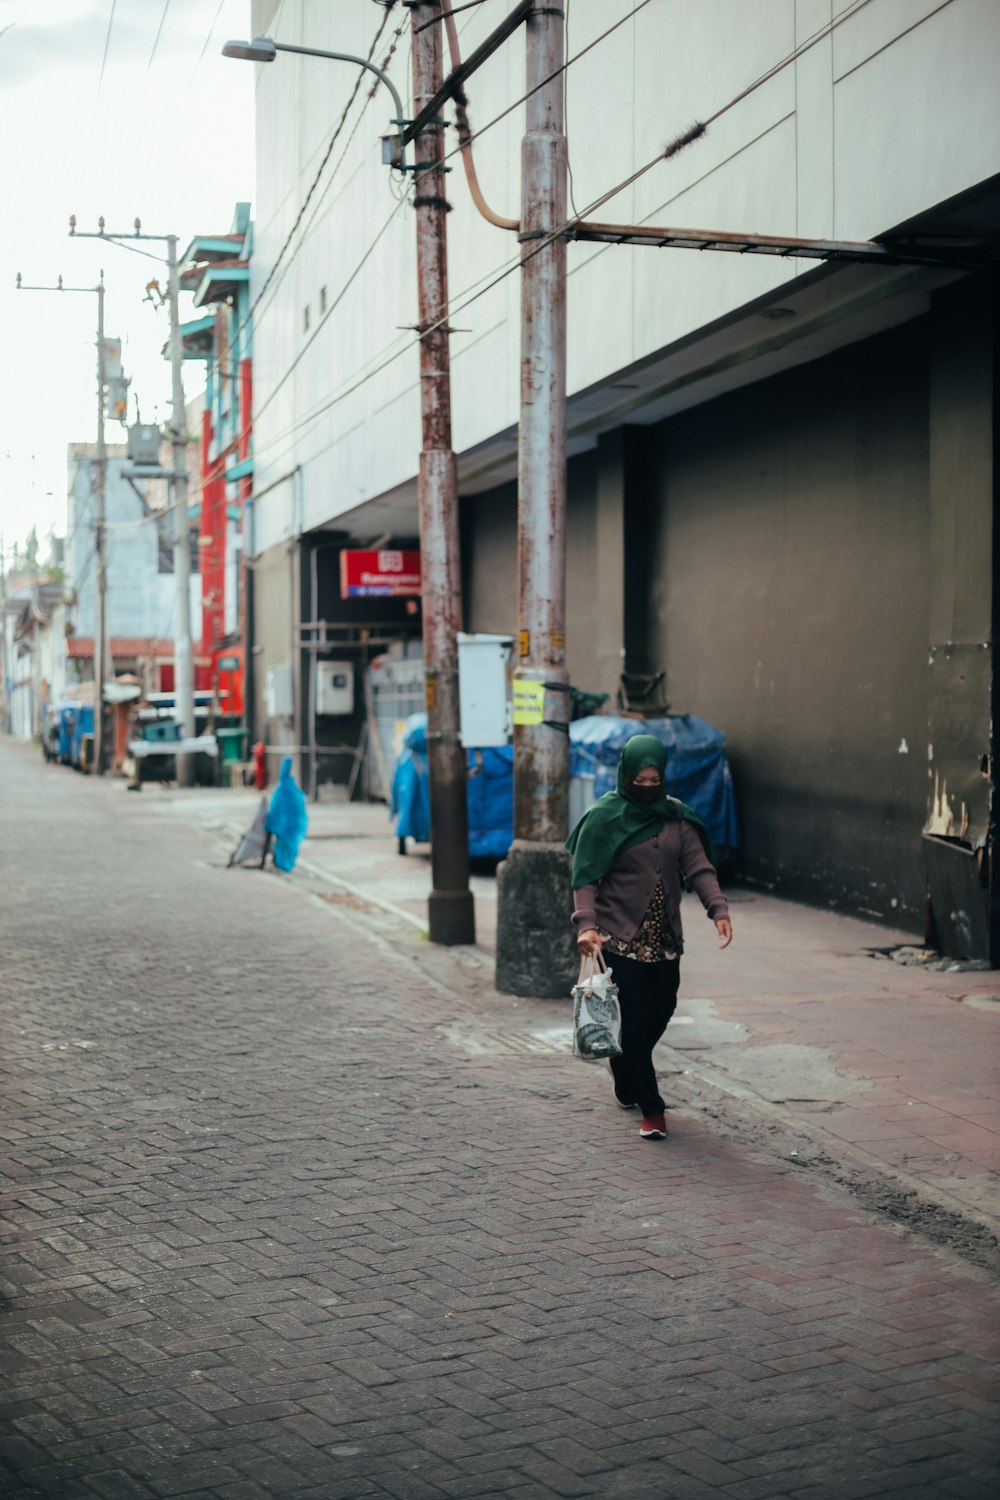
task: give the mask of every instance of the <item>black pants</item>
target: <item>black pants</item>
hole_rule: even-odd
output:
[[[658,1089],[652,1058],[653,1048],[663,1035],[676,1007],[680,975],[680,958],[646,963],[607,952],[606,959],[618,987],[622,1021],[622,1056],[612,1060],[611,1067],[619,1094],[637,1103],[645,1117],[662,1113],[665,1106]]]

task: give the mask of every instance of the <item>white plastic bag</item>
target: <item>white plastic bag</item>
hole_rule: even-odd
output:
[[[572,992],[574,1006],[573,1055],[584,1061],[597,1062],[621,1055],[621,1018],[617,987],[613,982],[612,970],[607,969],[602,954],[582,958],[578,980]]]

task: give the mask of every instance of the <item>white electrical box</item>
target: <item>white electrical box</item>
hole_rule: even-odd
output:
[[[264,694],[266,715],[270,718],[288,718],[294,716],[294,680],[292,664],[288,663],[269,668],[266,673]]]
[[[510,738],[510,663],[513,641],[511,636],[459,633],[457,637],[459,661],[460,736],[465,749],[505,746]]]
[[[319,660],[316,665],[315,711],[317,715],[332,716],[351,715],[354,711],[354,667],[352,662]]]

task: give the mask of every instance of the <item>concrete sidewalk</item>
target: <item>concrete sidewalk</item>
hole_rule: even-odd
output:
[[[934,972],[871,956],[873,951],[914,942],[912,934],[736,888],[730,892],[736,939],[723,954],[694,896],[686,898],[686,952],[679,1010],[658,1053],[659,1068],[688,1093],[697,1083],[704,1108],[719,1094],[800,1133],[860,1179],[874,1171],[912,1199],[909,1212],[928,1202],[1000,1232],[1000,975],[988,972]],[[305,887],[325,884],[348,900],[367,902],[422,931],[430,882],[429,846],[414,845],[401,857],[384,806],[323,803],[310,806],[310,831],[295,879]],[[223,842],[250,824],[259,799],[257,792],[169,791],[147,788],[143,799],[164,816],[201,823]],[[455,970],[465,985],[491,986],[496,937],[496,882],[492,874],[475,873],[472,882],[476,902],[477,948],[434,953],[443,977]],[[554,1025],[568,1031],[568,1009],[549,1001]]]

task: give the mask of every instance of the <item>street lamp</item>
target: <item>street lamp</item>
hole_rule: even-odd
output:
[[[391,92],[397,114],[392,122],[397,128],[397,140],[394,150],[384,158],[386,164],[405,171],[405,148],[403,132],[409,121],[405,118],[401,98],[392,80],[384,70],[362,57],[278,42],[268,37],[255,37],[251,41],[230,40],[223,45],[222,56],[259,63],[273,63],[279,51],[294,53],[330,60],[350,62],[375,74]]]
[[[440,26],[441,0],[411,0],[414,121],[405,120],[400,96],[386,72],[360,57],[275,42],[268,37],[226,43],[223,55],[262,63],[274,61],[278,50],[352,63],[375,74],[391,92],[396,108],[397,139],[383,141],[383,162],[414,174],[416,232],[422,438],[418,490],[423,577],[423,635],[428,717],[428,768],[432,837],[432,888],[428,904],[428,932],[432,942],[448,945],[475,943],[474,901],[469,886],[466,753],[459,739],[458,666],[457,636],[462,627],[457,475],[452,446],[446,234],[446,202],[439,102],[443,96]],[[416,141],[414,165],[405,163],[406,138]],[[431,21],[419,23],[420,11],[431,11]]]
[[[273,62],[276,56],[277,47],[274,41],[268,38],[258,37],[249,42],[238,40],[230,40],[222,47],[222,54],[227,57],[256,62]]]

